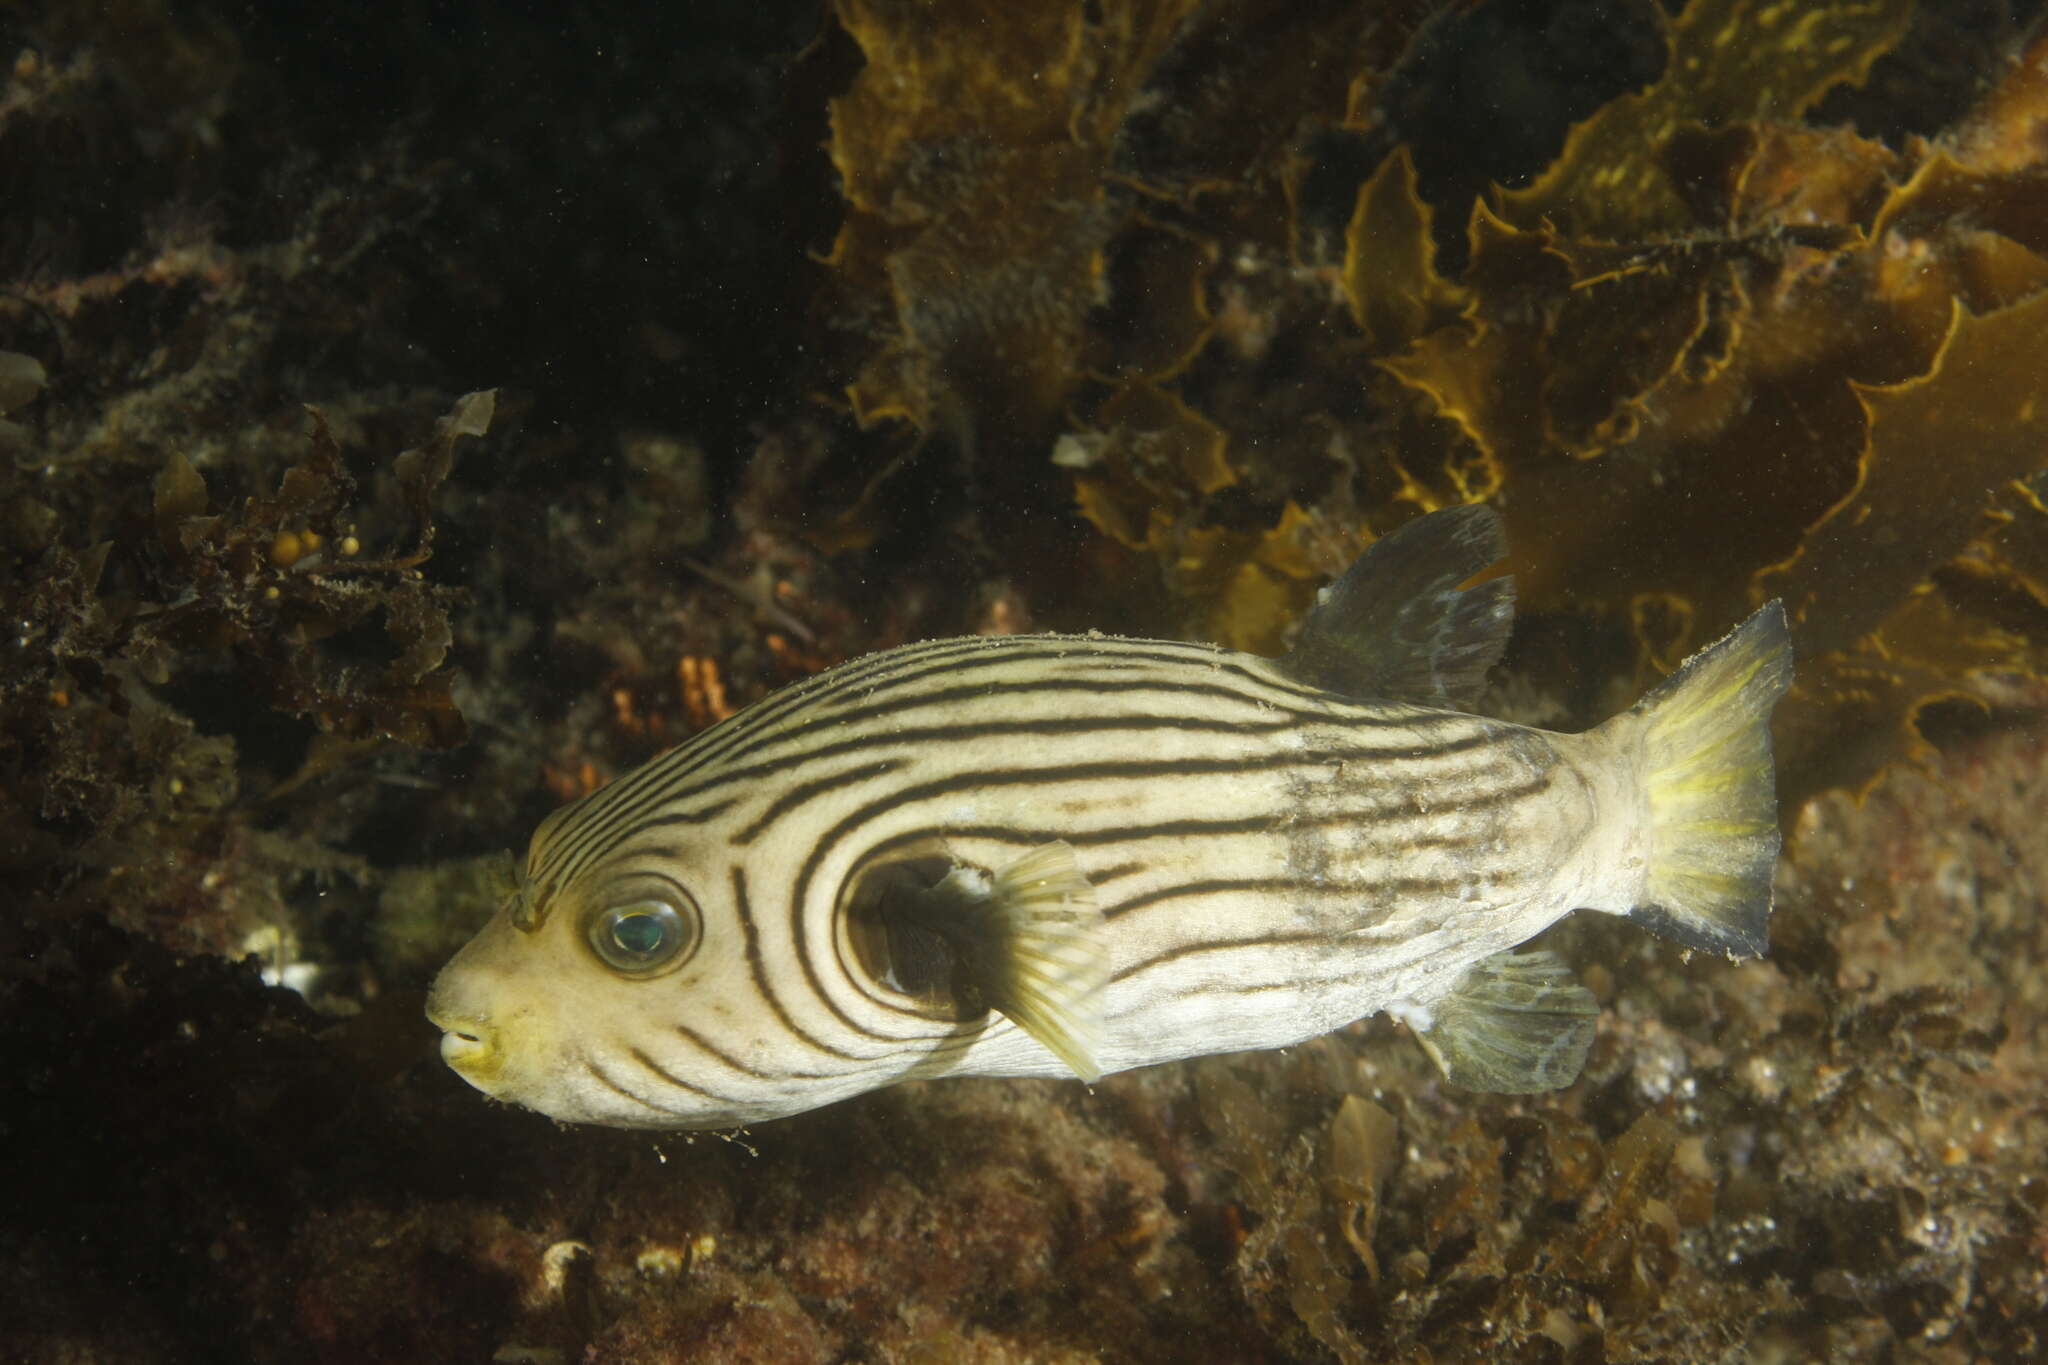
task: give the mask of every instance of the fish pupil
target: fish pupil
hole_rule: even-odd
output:
[[[667,929],[657,916],[648,912],[631,912],[620,915],[612,927],[612,938],[622,952],[635,957],[648,957],[659,951],[667,937]]]

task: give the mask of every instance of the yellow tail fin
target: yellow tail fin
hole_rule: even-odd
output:
[[[1792,679],[1791,648],[1782,605],[1773,600],[1722,639],[1692,657],[1628,713],[1642,727],[1650,827],[1650,863],[1644,901],[1629,913],[1649,929],[1690,947],[1740,959],[1765,952],[1774,866],[1780,843],[1769,720],[1773,707]]]

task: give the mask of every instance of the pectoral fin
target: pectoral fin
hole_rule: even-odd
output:
[[[1453,992],[1435,1005],[1430,1026],[1417,1037],[1448,1080],[1467,1089],[1522,1095],[1558,1089],[1574,1081],[1582,1069],[1595,1029],[1599,1005],[1554,954],[1542,951],[1520,954],[1503,951],[1474,965]]]
[[[1037,848],[996,872],[989,892],[988,911],[993,932],[982,984],[989,1002],[1088,1081],[1100,1079],[1100,993],[1108,974],[1093,889],[1079,868],[1071,845],[1056,841]]]

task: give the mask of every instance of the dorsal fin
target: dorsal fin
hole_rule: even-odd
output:
[[[1429,513],[1375,542],[1321,597],[1280,666],[1296,680],[1349,695],[1461,709],[1469,708],[1483,689],[1486,675],[1505,647],[1513,617],[1513,580],[1503,576],[1460,592],[1460,585],[1499,561],[1507,550],[1498,515],[1489,507],[1475,504]]]

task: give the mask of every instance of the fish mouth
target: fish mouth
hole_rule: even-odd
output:
[[[439,1008],[431,1001],[426,1012],[429,1022],[442,1031],[439,1049],[443,1061],[460,1076],[478,1088],[488,1091],[488,1081],[497,1070],[499,1051],[494,1031],[480,1021]]]
[[[445,1062],[460,1073],[465,1073],[486,1058],[491,1048],[479,1035],[453,1029],[444,1031],[440,1045],[440,1051]]]

